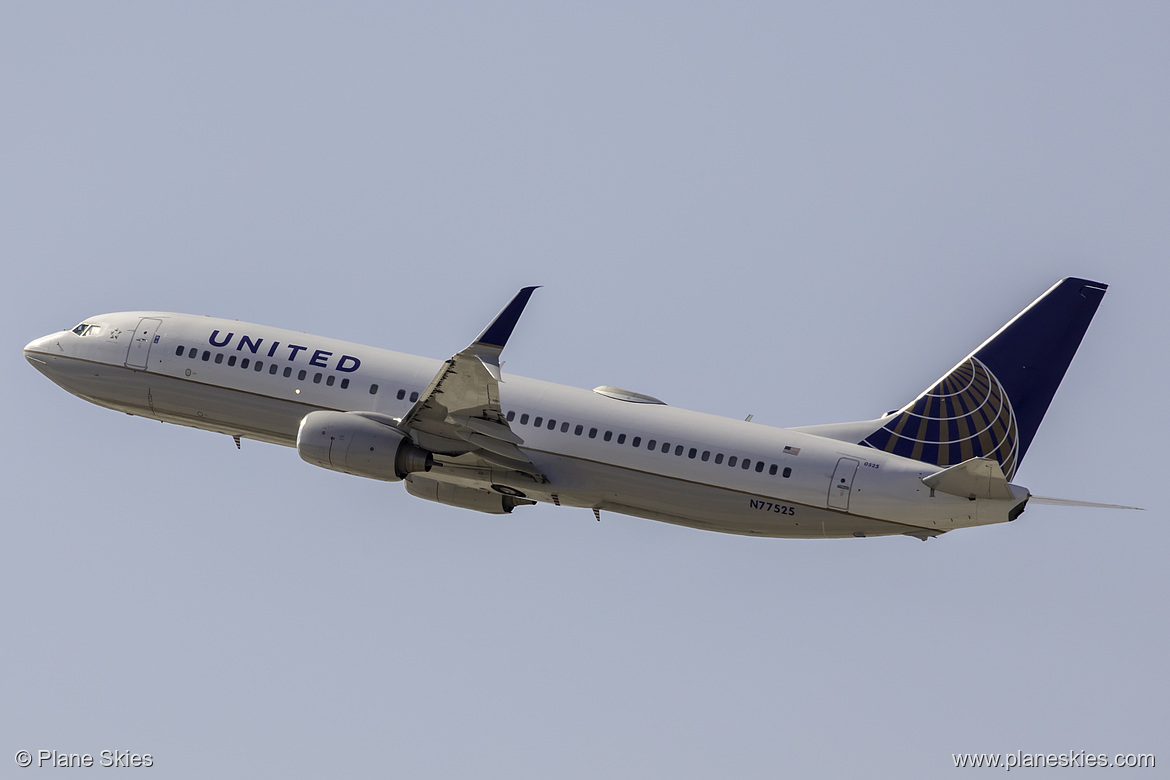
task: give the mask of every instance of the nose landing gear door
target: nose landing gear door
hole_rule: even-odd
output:
[[[156,338],[157,331],[161,323],[161,319],[149,318],[142,318],[134,332],[129,344],[125,364],[129,368],[143,370],[147,368],[150,348]]]
[[[858,460],[850,458],[841,457],[834,472],[829,490],[827,504],[829,508],[848,511],[853,481],[860,464]]]

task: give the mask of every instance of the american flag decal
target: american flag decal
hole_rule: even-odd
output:
[[[784,446],[783,453],[787,455],[791,455],[795,456],[800,454],[800,447]]]

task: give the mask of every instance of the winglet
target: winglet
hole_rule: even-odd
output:
[[[539,287],[531,286],[521,289],[503,309],[473,343],[470,347],[488,347],[499,351],[504,348],[532,294]]]

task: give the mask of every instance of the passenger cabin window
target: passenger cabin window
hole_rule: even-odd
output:
[[[377,394],[378,390],[378,384],[371,384],[369,392],[372,396],[373,395]],[[303,379],[305,372],[301,372],[302,374],[301,378]]]

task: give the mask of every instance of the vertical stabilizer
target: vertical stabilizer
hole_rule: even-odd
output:
[[[901,456],[949,467],[977,457],[996,459],[1009,480],[1014,476],[1107,288],[1105,284],[1077,278],[1067,278],[1057,283],[916,399],[882,421],[882,426],[860,443]]]

